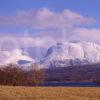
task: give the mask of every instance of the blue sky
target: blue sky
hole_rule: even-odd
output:
[[[95,30],[96,32],[99,31],[100,27],[100,22],[99,24],[100,18],[100,12],[99,14],[100,6],[100,0],[0,0],[0,16],[2,17],[0,21],[1,25],[0,23],[0,34],[3,35],[15,35],[22,34],[25,30],[29,30],[28,31],[31,35],[35,34],[39,34],[38,32],[42,31],[41,30],[41,29],[37,29],[29,27],[31,26],[26,27],[28,26],[23,27],[24,25],[19,26],[21,25],[18,23],[17,22],[18,25],[17,26],[13,25],[16,24],[15,21],[13,24],[11,18],[7,17],[9,16],[13,16],[13,18],[15,17],[17,12],[24,11],[26,12],[24,13],[26,13],[33,10],[37,10],[43,8],[45,8],[49,10],[48,12],[50,12],[50,11],[54,13],[61,13],[66,9],[72,11],[72,13],[76,13],[80,15],[81,16],[85,17],[90,18],[90,17],[96,20],[96,23],[86,24],[84,26],[83,22],[82,25],[78,25],[81,27],[79,28],[83,27],[89,29],[87,28]],[[46,33],[48,29],[49,28],[46,29]],[[2,18],[4,17],[6,16],[6,18]],[[5,20],[8,19],[7,21]],[[19,20],[18,18],[17,21]],[[10,23],[11,21],[11,25]],[[33,14],[34,16],[34,13]],[[42,29],[43,30],[45,29]]]
[[[10,1],[6,0],[0,0],[0,15],[5,14],[3,15],[13,14],[18,10],[26,10],[35,9],[43,7],[46,7],[52,10],[57,11],[61,11],[66,8],[70,9],[74,11],[76,11],[87,16],[92,16],[99,19],[100,17],[100,13],[98,13],[100,9],[100,0],[76,0],[78,1],[72,0],[52,0],[54,1],[50,0],[8,0]]]

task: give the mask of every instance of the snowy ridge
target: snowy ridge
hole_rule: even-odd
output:
[[[94,43],[88,42],[79,42],[75,43],[69,42],[65,42],[67,43],[57,43],[56,45],[52,46],[47,50],[47,54],[46,55],[41,62],[46,66],[51,66],[51,65],[53,66],[60,67],[64,66],[63,67],[70,65],[76,65],[85,64],[100,63],[100,45]]]

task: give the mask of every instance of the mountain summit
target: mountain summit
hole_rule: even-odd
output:
[[[48,49],[46,54],[45,56],[41,61],[41,63],[45,65],[45,66],[62,67],[74,65],[81,65],[86,64],[99,63],[100,61],[100,45],[90,42],[67,42],[65,43],[57,43],[57,44],[52,46]]]

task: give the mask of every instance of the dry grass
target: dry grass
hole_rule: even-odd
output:
[[[73,87],[16,87],[4,86],[0,86],[0,100],[100,100],[100,88],[87,88],[87,87],[85,88],[77,87],[71,88]]]

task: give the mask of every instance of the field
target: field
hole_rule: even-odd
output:
[[[100,88],[92,88],[84,87],[86,88],[78,87],[72,87],[74,88],[70,87],[18,87],[4,86],[0,86],[0,100],[100,100]]]

